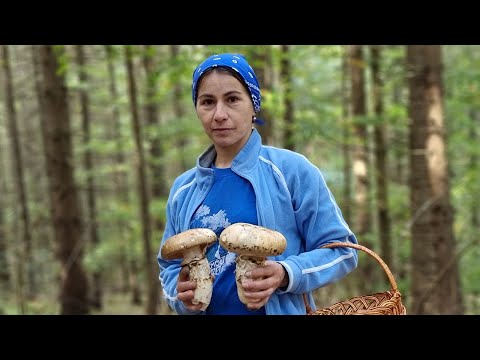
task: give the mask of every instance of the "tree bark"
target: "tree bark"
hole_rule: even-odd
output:
[[[56,255],[60,261],[60,313],[65,315],[82,314],[89,314],[88,293],[88,281],[82,263],[84,242],[83,233],[83,225],[77,188],[74,179],[74,171],[72,138],[68,105],[68,97],[64,74],[59,72],[58,48],[51,45],[41,45],[37,51],[40,58],[43,77],[40,87],[42,99],[41,103],[45,121],[45,144],[48,164],[47,168],[53,211],[52,219],[57,250]]]
[[[353,171],[354,183],[354,229],[359,239],[366,247],[371,248],[373,247],[367,236],[371,229],[371,219],[369,209],[369,191],[370,187],[369,176],[368,145],[368,131],[364,120],[366,112],[365,76],[364,74],[366,66],[363,55],[363,45],[350,45],[351,92],[352,114],[354,123],[353,128]],[[357,275],[359,288],[360,293],[368,291],[368,284],[374,282],[376,271],[373,262],[367,262],[360,267]]]
[[[288,45],[282,45],[281,50],[281,67],[280,74],[282,81],[285,87],[284,90],[284,104],[285,108],[284,121],[284,147],[291,150],[295,150],[294,129],[294,116],[293,93],[293,88],[291,69],[291,63],[289,57],[289,53],[290,49]]]
[[[349,72],[349,63],[348,59],[349,55],[348,51],[348,47],[344,46],[342,56],[342,81],[341,85],[342,99],[342,107],[343,129],[342,135],[343,139],[342,149],[343,161],[343,173],[344,177],[343,192],[343,198],[342,213],[347,223],[351,223],[352,193],[352,170],[351,147],[350,145],[351,141],[351,117],[352,115],[350,105],[350,93],[348,83],[350,79]]]
[[[83,141],[85,148],[83,159],[83,164],[87,174],[86,181],[87,203],[87,229],[92,248],[98,247],[100,242],[98,234],[98,228],[94,177],[93,179],[94,167],[92,155],[89,145],[91,137],[90,124],[90,103],[87,88],[89,84],[89,80],[88,75],[85,69],[86,64],[84,46],[82,45],[75,45],[77,66],[79,67],[80,97],[80,102],[83,136]],[[101,273],[99,270],[94,270],[92,274],[91,291],[90,299],[92,306],[98,309],[102,309],[102,296]]]
[[[381,256],[392,272],[394,272],[391,238],[391,226],[388,202],[388,182],[387,153],[388,151],[385,138],[386,129],[382,117],[384,116],[383,105],[383,85],[380,72],[381,56],[381,48],[377,45],[370,45],[371,59],[371,66],[373,93],[372,99],[376,121],[374,127],[375,165],[375,173],[377,204],[377,211]]]
[[[115,139],[115,153],[112,161],[121,169],[125,163],[125,157],[124,142],[122,136],[119,106],[119,99],[116,80],[115,63],[116,53],[113,45],[105,45],[105,50],[107,63],[109,83],[109,91],[112,107],[111,120],[113,124],[111,128],[112,132],[112,138]],[[131,252],[129,250],[131,240],[127,233],[127,226],[123,221],[119,220],[117,224],[119,231],[119,266],[121,277],[121,291],[126,292],[133,291],[134,304],[139,297],[138,290],[138,286],[136,282],[131,282],[132,278],[130,273],[136,271],[135,262],[130,261]],[[116,170],[113,175],[113,181],[118,197],[119,204],[127,204],[130,202],[128,188],[128,176],[125,170]]]
[[[264,95],[272,91],[273,84],[272,63],[271,45],[264,45],[261,50],[254,50],[251,57],[252,66],[255,70],[258,81],[263,95]],[[264,124],[254,124],[262,138],[262,142],[267,145],[270,145],[273,141],[273,137],[274,119],[270,112],[263,106],[259,113],[255,115],[259,119],[263,120]]]
[[[5,85],[6,111],[6,118],[8,122],[8,130],[11,144],[14,168],[16,192],[18,198],[18,202],[21,212],[20,216],[22,223],[23,234],[22,235],[22,247],[17,258],[19,271],[18,274],[19,282],[18,280],[19,290],[22,298],[33,299],[35,295],[36,281],[33,257],[30,212],[28,206],[28,201],[25,180],[23,158],[18,129],[18,123],[14,92],[12,75],[10,63],[9,45],[2,45],[2,60]]]
[[[151,222],[149,210],[149,200],[145,160],[143,145],[142,129],[140,123],[138,106],[137,101],[137,92],[134,69],[132,49],[128,44],[125,48],[125,57],[128,79],[128,90],[132,120],[132,130],[135,141],[135,165],[138,177],[137,180],[138,185],[140,218],[142,225],[142,234],[144,253],[146,284],[147,282],[147,295],[146,314],[156,314],[158,294],[156,276],[154,272],[154,268],[153,259],[155,258],[151,244]]]
[[[442,66],[441,45],[408,45],[407,50],[407,71],[409,83],[410,147],[411,191],[410,197],[412,217],[411,225],[412,251],[411,314],[462,314],[463,310],[453,228],[453,211],[450,201],[450,191],[448,173],[448,160],[446,156],[446,136],[444,127]]]

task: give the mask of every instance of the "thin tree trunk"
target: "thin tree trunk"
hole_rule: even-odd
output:
[[[137,102],[137,91],[134,73],[134,69],[132,52],[132,48],[128,44],[125,48],[125,58],[128,77],[128,91],[129,95],[132,120],[132,130],[135,140],[136,149],[135,160],[135,164],[138,177],[138,190],[140,203],[139,207],[142,226],[142,234],[144,251],[145,271],[147,281],[147,295],[146,314],[155,314],[157,306],[156,299],[158,299],[157,288],[157,281],[154,281],[155,277],[153,263],[154,255],[151,244],[151,223],[149,211],[149,201],[143,145],[142,130],[139,117],[139,112]]]
[[[470,112],[470,117],[471,119],[469,131],[469,142],[472,144],[478,144],[478,128],[480,124],[480,112],[476,109],[472,109]],[[480,229],[480,206],[477,199],[475,200],[471,202],[470,208],[471,223],[472,229]],[[470,155],[469,165],[469,169],[478,171],[478,163],[479,157],[478,153],[472,152]]]
[[[343,133],[343,143],[342,147],[343,161],[343,171],[344,177],[342,213],[348,224],[351,220],[351,211],[352,197],[351,193],[352,177],[352,169],[350,145],[351,139],[351,113],[349,103],[350,105],[350,94],[348,85],[349,77],[348,47],[344,45],[342,56],[342,103]]]
[[[42,74],[42,69],[41,56],[39,53],[39,46],[35,45],[31,45],[31,54],[34,82],[34,90],[37,103],[37,111],[41,136],[41,141],[44,175],[47,180],[47,187],[46,191],[47,197],[48,214],[46,218],[49,225],[54,217],[53,202],[54,202],[53,195],[48,186],[49,175],[53,172],[50,161],[48,161],[47,142],[47,128],[45,116],[45,106],[42,94],[42,85],[43,81]],[[54,232],[53,226],[47,226],[45,239],[42,239],[43,244],[48,244],[47,248],[51,250],[53,262],[55,259],[54,250],[55,244],[51,244],[54,237],[53,230]],[[41,273],[44,274],[45,270]]]
[[[158,79],[154,60],[155,48],[149,45],[145,46],[145,54],[143,59],[143,63],[146,75],[146,100],[145,111],[147,124],[152,127],[160,127],[160,122],[158,108],[155,99],[158,89]],[[152,177],[151,191],[153,199],[156,200],[168,196],[168,188],[166,182],[164,167],[156,161],[152,161],[149,167],[151,171]],[[158,303],[160,298],[160,284],[157,276],[159,269],[156,260],[153,264],[152,274],[154,277],[152,280],[152,302]],[[150,155],[153,160],[157,160],[163,157],[162,145],[158,135],[150,139]],[[153,223],[155,233],[159,234],[163,232],[164,226],[163,218],[159,216],[155,216]]]
[[[95,185],[93,175],[94,168],[91,151],[89,145],[91,136],[90,125],[90,109],[88,92],[86,88],[89,83],[88,75],[85,69],[85,53],[83,45],[75,45],[76,55],[76,60],[79,68],[80,94],[81,115],[82,119],[83,141],[85,148],[84,156],[83,160],[85,169],[87,173],[86,181],[87,203],[87,217],[89,240],[94,248],[98,247],[100,240],[98,234],[98,227],[96,211]],[[102,295],[101,274],[99,270],[94,270],[92,276],[91,294],[90,298],[92,306],[98,309],[102,309]]]
[[[371,229],[371,219],[369,209],[369,191],[370,185],[369,181],[368,146],[368,134],[367,127],[364,123],[363,119],[366,115],[365,77],[364,72],[366,66],[363,55],[363,45],[350,45],[351,88],[352,114],[354,121],[353,129],[354,133],[353,141],[354,145],[353,150],[353,168],[355,201],[354,227],[358,237],[365,247],[372,248],[373,246],[367,236]],[[375,280],[376,269],[373,262],[367,262],[357,271],[359,290],[361,293],[368,291],[368,285]]]
[[[184,122],[185,111],[181,100],[182,98],[182,93],[183,85],[181,85],[179,81],[175,80],[173,87],[173,106],[174,116],[178,121],[179,119],[183,125]],[[185,172],[188,168],[188,164],[186,155],[185,150],[188,145],[188,140],[183,131],[181,131],[176,141],[178,150],[180,154],[180,167],[179,172]],[[170,45],[170,51],[171,59],[173,64],[179,63],[177,59],[179,55],[180,51],[180,45]],[[177,70],[174,74],[178,74]]]
[[[363,57],[363,47],[360,45],[352,45],[350,48],[351,74],[351,86],[352,114],[356,119],[354,126],[355,144],[354,149],[353,172],[355,184],[355,227],[356,231],[360,237],[364,236],[370,231],[371,221],[368,209],[369,178],[368,175],[368,137],[367,128],[361,118],[366,116],[365,83],[365,74],[364,76],[365,63]]]
[[[378,220],[381,256],[384,261],[389,266],[391,271],[394,271],[391,240],[391,229],[388,202],[388,185],[387,181],[388,177],[387,166],[387,148],[385,138],[385,126],[381,120],[384,115],[383,108],[383,86],[380,74],[381,50],[380,46],[376,45],[370,45],[371,59],[371,65],[373,93],[373,105],[376,118],[374,129],[375,161],[375,177],[377,189],[376,193],[377,199],[377,214]]]
[[[16,192],[21,212],[22,230],[23,228],[22,241],[22,249],[20,253],[19,264],[19,289],[21,296],[29,299],[33,299],[35,295],[36,281],[33,268],[34,264],[33,259],[32,245],[31,224],[25,181],[23,163],[23,159],[18,130],[17,119],[13,86],[13,82],[10,64],[9,45],[2,45],[2,60],[5,83],[6,111],[6,118],[8,122],[8,130],[11,143],[14,168]]]
[[[113,45],[105,45],[105,50],[107,62],[109,78],[109,89],[112,106],[113,137],[115,140],[115,153],[114,162],[120,169],[125,163],[125,151],[123,147],[124,142],[122,137],[119,106],[119,99],[117,87],[114,60],[115,57]],[[122,284],[121,286],[123,293],[132,290],[134,304],[142,302],[141,301],[137,282],[132,279],[131,273],[135,273],[137,270],[135,261],[130,261],[131,254],[129,250],[130,237],[127,236],[128,233],[126,224],[120,220],[117,224],[119,231],[119,247],[120,259],[119,263]],[[113,180],[119,200],[124,204],[129,204],[128,182],[127,173],[123,170],[118,170],[114,173]]]
[[[274,68],[272,65],[271,45],[266,45],[261,48],[261,50],[255,49],[252,55],[253,68],[255,68],[257,79],[263,94],[264,94],[272,90],[273,84],[273,76],[272,72]],[[265,122],[262,124],[256,124],[255,126],[261,135],[263,143],[268,145],[272,142],[273,134],[273,128],[274,118],[264,106],[256,116]]]
[[[2,195],[7,193],[6,188],[5,180],[3,176],[4,172],[0,172],[0,195],[0,218],[0,300],[3,304],[7,299],[6,295],[11,291],[12,287],[7,253],[9,249],[8,248],[7,233],[6,231],[5,214],[6,205],[4,201],[4,195]],[[4,157],[0,156],[0,167],[1,169],[5,168],[3,158]],[[3,144],[0,142],[0,149],[3,149]],[[2,310],[0,307],[0,315],[2,314]]]
[[[284,92],[284,104],[285,108],[284,121],[284,147],[291,150],[295,150],[294,127],[294,119],[293,94],[293,88],[291,69],[291,64],[289,54],[290,49],[288,45],[281,45],[281,66],[280,75],[282,79],[282,83],[285,85]]]
[[[458,266],[453,229],[453,211],[450,201],[450,191],[448,173],[448,160],[446,156],[446,138],[443,115],[443,91],[441,45],[408,45],[407,50],[407,71],[409,82],[409,115],[411,120],[410,135],[411,201],[412,220],[411,225],[412,245],[411,310],[412,314],[463,314],[463,304],[461,296]]]
[[[157,127],[162,126],[160,114],[158,110],[158,106],[155,101],[155,97],[158,91],[158,78],[153,59],[153,48],[150,44],[145,47],[146,54],[143,62],[147,79],[147,85],[146,94],[147,102],[145,106],[146,121],[150,127]],[[168,186],[166,182],[166,176],[164,166],[158,163],[158,159],[162,159],[164,155],[160,137],[156,135],[150,138],[150,152],[151,158],[155,160],[150,165],[152,176],[152,182],[151,186],[153,198],[158,199],[168,196]],[[163,231],[164,224],[161,217],[156,217],[154,222],[156,230]]]
[[[393,151],[393,173],[390,179],[394,183],[402,185],[408,185],[407,174],[408,174],[406,157],[407,157],[406,151],[407,147],[403,145],[407,136],[402,126],[402,129],[394,128],[392,130],[393,134],[390,143],[395,144],[392,149]],[[403,87],[400,85],[394,85],[392,92],[392,99],[393,105],[399,106],[403,106],[402,95]]]
[[[83,227],[78,192],[74,179],[73,152],[67,90],[63,73],[59,73],[59,65],[56,52],[59,48],[49,45],[41,45],[38,50],[40,58],[43,76],[43,80],[40,84],[43,110],[45,117],[45,144],[47,153],[49,188],[53,202],[53,223],[55,239],[58,247],[56,254],[61,263],[60,280],[60,314],[89,314],[88,297],[88,281],[82,265],[84,243],[83,234]]]

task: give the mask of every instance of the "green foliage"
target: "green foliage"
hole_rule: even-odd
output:
[[[166,220],[166,214],[165,209],[166,211],[167,198],[154,198],[150,203],[150,214],[151,212],[153,218],[161,220],[164,223]]]
[[[59,76],[63,77],[68,72],[69,66],[69,60],[67,54],[65,50],[65,45],[54,45],[53,48],[54,56],[55,54],[58,63],[58,67],[56,72],[57,76]]]
[[[86,268],[89,272],[102,272],[106,271],[111,268],[111,265],[118,263],[118,259],[121,255],[122,247],[118,245],[120,242],[120,238],[118,234],[115,235],[110,238],[108,237],[108,233],[107,233],[102,236],[102,241],[99,245],[94,247],[88,252],[84,258],[84,264]]]
[[[405,46],[382,45],[381,74],[383,85],[384,114],[379,118],[372,115],[371,93],[370,52],[365,50],[367,105],[367,116],[343,119],[342,58],[345,47],[340,45],[292,45],[288,56],[291,63],[292,86],[291,99],[294,110],[294,137],[296,150],[305,154],[321,168],[327,182],[339,201],[344,183],[342,147],[353,143],[345,144],[344,131],[352,132],[354,124],[364,124],[370,133],[375,125],[384,124],[387,136],[388,182],[389,209],[391,219],[395,277],[406,302],[410,284],[410,204],[408,183],[409,143],[408,84],[405,71]],[[98,247],[89,243],[85,249],[85,265],[89,273],[98,270],[105,274],[108,284],[113,287],[120,258],[125,255],[141,262],[143,254],[140,216],[138,206],[136,163],[125,64],[125,45],[112,45],[110,59],[114,66],[117,99],[112,101],[106,51],[103,45],[85,45],[87,82],[80,82],[74,54],[74,46],[56,45],[54,50],[59,62],[58,74],[66,77],[69,97],[74,155],[75,179],[79,185],[82,207],[86,204],[85,184],[89,175],[94,177],[100,240]],[[274,76],[272,89],[262,91],[262,106],[273,117],[274,131],[280,142],[284,130],[285,86],[279,76],[282,52],[280,45],[178,45],[178,55],[172,56],[172,45],[155,45],[147,48],[141,44],[132,46],[145,153],[148,166],[162,166],[165,171],[165,182],[170,183],[182,166],[193,167],[198,155],[211,144],[196,116],[191,97],[192,71],[199,62],[213,53],[238,52],[247,55],[252,61],[263,52],[271,55]],[[470,307],[467,312],[480,311],[480,287],[479,245],[475,242],[478,230],[474,225],[472,213],[478,210],[476,194],[480,193],[480,149],[479,143],[480,75],[480,45],[444,45],[444,115],[450,175],[449,180],[455,217],[454,229],[459,249],[467,248],[460,258],[460,271],[464,293]],[[41,168],[45,162],[29,161],[40,169],[27,167],[28,204],[33,226],[35,261],[43,282],[41,300],[27,304],[27,313],[56,313],[57,279],[59,268],[54,256],[48,195],[38,201],[39,195],[47,192],[46,172]],[[22,60],[14,66],[19,105],[18,110],[22,146],[29,151],[41,153],[41,137],[28,135],[33,129],[39,129],[38,108],[32,84],[22,80],[33,78],[30,60],[30,53],[19,47],[14,59]],[[9,250],[15,256],[21,248],[20,215],[8,140],[0,143],[3,172],[1,176],[4,228],[7,232]],[[79,97],[79,90],[86,90],[90,100],[91,140],[84,143]],[[150,203],[150,212],[153,219],[165,220],[166,198],[152,199]],[[155,104],[159,114],[155,125],[146,124],[145,104]],[[0,306],[6,314],[19,313],[13,297],[10,293],[7,303]],[[88,150],[92,155],[94,165],[92,171],[85,171],[82,158]],[[161,144],[161,157],[153,157],[149,147],[154,140]],[[6,121],[0,116],[0,139],[8,139]],[[147,76],[143,63],[144,56],[152,60],[155,68]],[[377,246],[378,235],[375,227],[367,237]],[[156,93],[146,98],[146,85],[154,85]],[[121,151],[125,158],[119,165],[116,160]],[[117,174],[124,174],[123,182],[118,182]],[[119,115],[118,119],[113,118],[116,109]],[[0,110],[6,111],[1,102]]]
[[[469,294],[480,296],[480,284],[478,280],[480,277],[480,268],[477,264],[480,253],[480,247],[476,246],[469,251],[460,261],[460,272],[462,275],[463,292]]]

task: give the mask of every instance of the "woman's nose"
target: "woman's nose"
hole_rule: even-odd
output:
[[[221,121],[227,118],[228,114],[227,113],[226,105],[221,102],[218,102],[216,106],[214,117],[214,120],[219,121]]]

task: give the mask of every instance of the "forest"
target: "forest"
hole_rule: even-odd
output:
[[[480,226],[480,206],[476,197],[480,188],[480,46],[474,45],[0,45],[0,315],[174,315],[162,296],[157,256],[164,229],[166,203],[173,180],[182,172],[194,166],[198,156],[210,145],[192,105],[192,72],[201,60],[212,54],[231,52],[245,54],[257,73],[262,94],[261,124],[255,124],[265,144],[290,149],[306,155],[321,171],[359,243],[377,253],[390,269],[409,315],[471,315],[480,313],[480,248],[477,236]],[[391,286],[383,268],[366,253],[359,253],[359,267],[344,279],[315,291],[316,305],[320,308],[351,297],[387,290]]]

